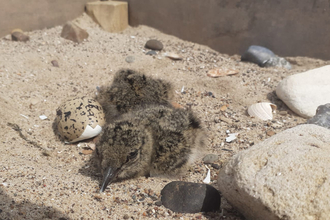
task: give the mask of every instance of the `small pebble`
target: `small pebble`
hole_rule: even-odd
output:
[[[51,63],[54,67],[59,67],[58,61],[56,60],[52,60]]]
[[[215,162],[219,159],[218,155],[212,154],[208,154],[203,158],[203,162],[206,164],[210,164]]]
[[[160,200],[159,200],[155,202],[156,207],[157,206],[161,206],[162,205],[162,201]]]
[[[29,36],[26,35],[22,32],[18,31],[14,31],[11,35],[13,41],[17,41],[26,42],[29,40]]]
[[[152,51],[149,51],[145,54],[148,55],[152,55],[150,56],[154,55],[157,55],[157,52],[154,50],[150,50]]]
[[[135,57],[133,56],[127,56],[125,60],[127,63],[133,63],[135,61]]]
[[[215,169],[219,170],[220,169],[220,165],[213,163],[212,162],[211,167],[213,167]]]
[[[127,214],[126,213],[123,217],[123,219],[129,219],[129,215]]]
[[[160,41],[156,40],[152,39],[154,40],[148,40],[145,45],[146,48],[153,50],[161,50],[163,49],[163,45]]]

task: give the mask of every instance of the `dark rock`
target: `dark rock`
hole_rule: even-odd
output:
[[[212,154],[208,154],[203,158],[203,162],[206,164],[210,164],[215,162],[219,159],[218,155]]]
[[[221,168],[220,165],[213,163],[210,165],[215,169],[219,170]]]
[[[162,205],[162,201],[160,200],[159,200],[155,202],[156,207],[157,206],[161,206]]]
[[[145,54],[148,55],[157,55],[157,52],[153,50],[149,51]]]
[[[89,34],[83,29],[71,22],[67,22],[63,27],[61,34],[61,37],[74,42],[81,43],[83,40],[88,38]]]
[[[311,118],[307,121],[307,124],[313,124],[317,125],[330,129],[330,103],[326,103],[328,104],[318,106],[315,116]]]
[[[255,63],[259,65],[261,67],[269,67],[274,66],[279,67],[283,67],[287,69],[291,69],[291,66],[289,62],[283,58],[277,56],[270,50],[264,47],[260,46],[252,45],[244,53],[241,57],[241,61],[245,61]]]
[[[133,63],[135,61],[135,57],[133,56],[127,56],[125,60],[127,63]]]
[[[58,61],[56,60],[52,60],[51,63],[54,67],[59,67]]]
[[[150,40],[146,42],[145,47],[152,50],[161,50],[163,49],[163,45],[160,41],[156,40]]]
[[[29,40],[29,36],[25,35],[23,32],[19,31],[15,31],[13,32],[12,32],[11,36],[13,41],[17,41],[26,42]]]
[[[220,209],[220,202],[221,200],[219,192],[213,187],[209,185],[205,184],[176,181],[175,181],[168,184],[162,189],[161,194],[161,200],[163,205],[167,208],[175,212],[186,213],[209,212],[216,211]]]

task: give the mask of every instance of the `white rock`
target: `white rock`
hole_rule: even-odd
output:
[[[302,117],[309,118],[314,116],[319,105],[323,105],[330,102],[330,64],[316,69],[309,70],[309,71],[297,74],[287,77],[280,82],[276,89],[276,94],[289,108]]]
[[[228,202],[238,209],[247,219],[260,220],[277,220],[281,219],[300,220],[314,220],[329,219],[330,213],[330,144],[330,130],[320,126],[304,124],[284,131],[232,157],[224,168],[220,171],[218,181],[219,189]]]

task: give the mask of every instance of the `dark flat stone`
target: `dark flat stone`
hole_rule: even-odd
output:
[[[330,103],[326,103],[328,104],[318,106],[315,116],[311,118],[307,121],[307,124],[313,124],[317,125],[330,129]]]
[[[152,39],[154,40],[148,40],[145,45],[146,48],[153,50],[161,50],[163,49],[163,45],[160,41],[156,40]]]
[[[164,206],[172,211],[182,213],[186,213],[209,212],[216,211],[220,209],[220,202],[221,200],[219,192],[213,187],[209,185],[205,184],[187,182],[175,181],[166,185],[161,192],[161,201]]]

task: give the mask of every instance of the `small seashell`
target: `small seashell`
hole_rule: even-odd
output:
[[[207,74],[207,76],[215,78],[223,76],[238,74],[239,72],[238,70],[223,68],[218,68],[210,70],[209,70]]]
[[[250,116],[258,118],[262,120],[272,120],[273,118],[273,114],[272,114],[277,108],[277,106],[275,104],[263,102],[262,103],[258,103],[251,105],[248,109],[248,113]]]
[[[163,55],[174,60],[182,60],[183,58],[177,54],[172,52],[168,52]]]

